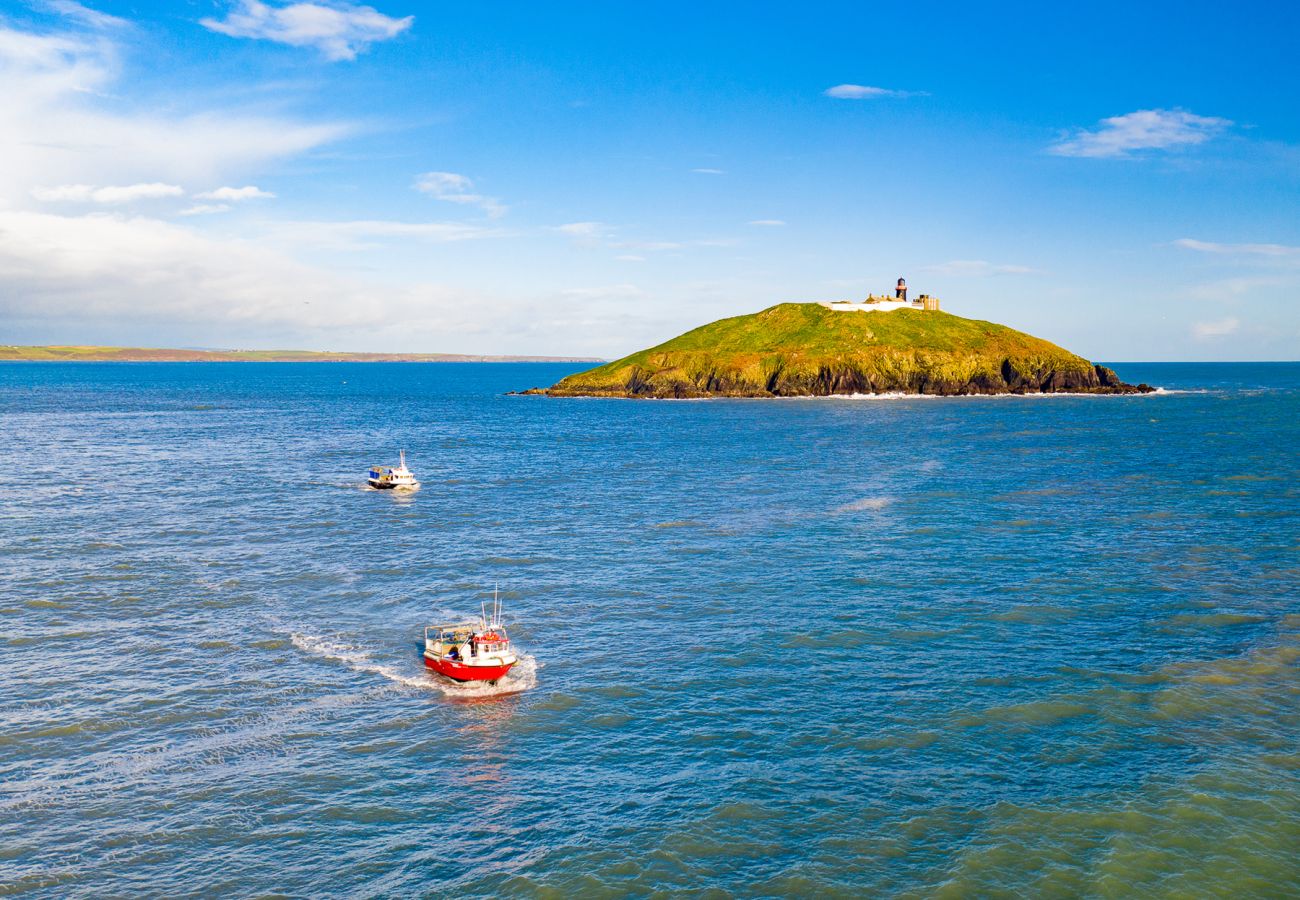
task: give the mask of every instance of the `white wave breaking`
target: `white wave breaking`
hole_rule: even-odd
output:
[[[1146,394],[1107,394],[1087,392],[1040,392],[985,394],[966,394],[944,395],[905,393],[901,392],[833,394],[824,397],[784,398],[780,399],[830,399],[864,401],[921,400],[1025,399],[1032,398],[1084,398],[1157,396],[1187,393],[1206,393],[1202,391],[1157,388]]]
[[[414,689],[438,691],[449,697],[464,698],[487,697],[521,692],[536,687],[538,663],[534,656],[519,652],[519,661],[506,676],[493,685],[483,682],[459,683],[423,669],[414,674],[372,659],[368,651],[342,641],[293,631],[290,636],[293,644],[304,652],[325,659],[342,663],[353,671],[380,676],[394,683]]]
[[[877,512],[882,510],[893,503],[893,498],[886,496],[873,496],[846,503],[835,510],[842,513],[849,512],[872,511]]]

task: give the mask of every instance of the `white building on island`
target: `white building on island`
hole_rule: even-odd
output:
[[[907,297],[907,287],[904,279],[899,277],[893,299],[885,295],[878,297],[870,293],[865,300],[859,301],[846,300],[834,301],[823,301],[819,304],[834,311],[856,312],[888,312],[900,309],[910,309],[926,311],[938,311],[940,307],[939,299],[926,294],[920,294],[916,299],[909,301]]]

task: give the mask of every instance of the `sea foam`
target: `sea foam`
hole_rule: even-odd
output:
[[[368,651],[343,641],[294,631],[290,636],[294,645],[304,652],[328,660],[342,663],[353,671],[380,676],[394,683],[419,690],[436,690],[449,697],[464,698],[485,697],[522,692],[536,686],[538,663],[530,654],[520,653],[518,662],[505,677],[494,684],[483,682],[460,683],[422,670],[414,674],[374,660]]]

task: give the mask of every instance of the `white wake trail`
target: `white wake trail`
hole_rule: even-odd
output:
[[[459,683],[430,672],[422,671],[417,674],[405,673],[396,667],[375,661],[367,651],[339,640],[321,637],[293,631],[290,636],[293,644],[304,652],[325,659],[342,663],[354,671],[377,675],[403,686],[423,690],[436,690],[447,696],[462,698],[484,697],[521,692],[536,686],[538,663],[530,654],[520,653],[518,662],[509,673],[495,684],[466,682]]]

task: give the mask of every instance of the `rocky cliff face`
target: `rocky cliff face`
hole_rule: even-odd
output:
[[[617,396],[634,398],[771,397],[825,396],[829,395],[899,393],[946,396],[1044,393],[1135,394],[1152,392],[1151,386],[1124,384],[1114,371],[1098,364],[1082,371],[1018,371],[1012,360],[1005,360],[995,373],[984,373],[965,381],[933,376],[922,369],[900,377],[881,377],[850,366],[834,367],[824,366],[812,373],[776,375],[760,385],[730,373],[707,372],[689,380],[662,377],[639,368],[631,370],[623,383],[569,384],[563,381],[548,389],[534,389],[527,392],[557,396]]]
[[[1111,369],[1091,363],[1048,342],[1002,326],[935,312],[846,313],[829,311],[814,304],[784,304],[756,314],[712,323],[664,344],[568,378],[549,388],[530,391],[555,396],[590,396],[658,398],[822,396],[861,393],[899,393],[941,395],[1053,393],[1129,394],[1151,392],[1150,386],[1125,384]]]

